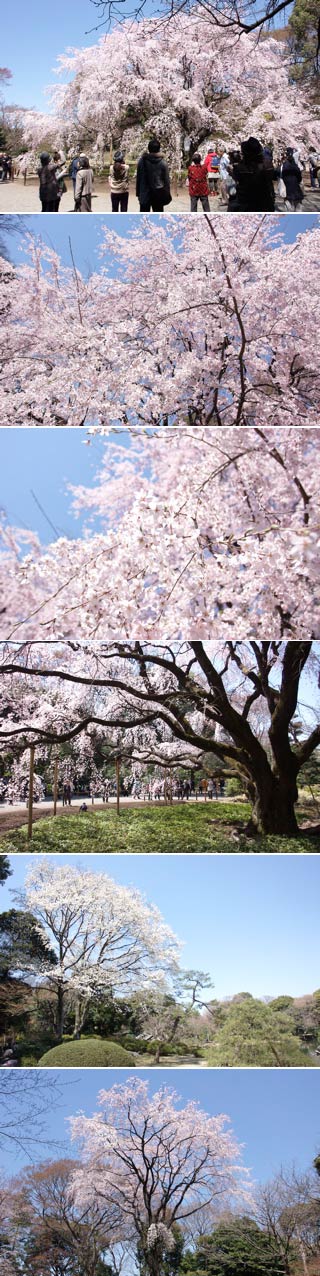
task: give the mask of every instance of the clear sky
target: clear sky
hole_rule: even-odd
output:
[[[58,535],[66,535],[73,539],[81,536],[86,515],[76,517],[71,510],[71,496],[67,489],[68,483],[83,484],[89,487],[94,484],[94,476],[107,441],[95,437],[88,448],[85,444],[86,431],[78,429],[9,428],[0,430],[0,506],[10,524],[37,532],[43,545],[56,539],[54,527]],[[90,525],[100,531],[100,518]],[[45,512],[41,512],[36,503],[35,496]]]
[[[85,867],[94,872],[105,872],[120,883],[136,887],[158,908],[179,939],[185,941],[181,961],[183,968],[195,968],[210,972],[215,986],[214,996],[219,998],[246,991],[258,996],[275,996],[281,993],[295,995],[310,993],[320,986],[319,939],[320,856],[304,856],[224,855],[220,856],[96,855],[79,857],[69,854],[50,857],[54,868],[64,864]],[[13,906],[12,889],[23,889],[28,864],[34,866],[36,857],[23,854],[10,857],[13,874],[0,889],[0,907],[4,910]]]
[[[88,0],[55,0],[54,4],[44,4],[42,0],[16,0],[16,6],[6,4],[1,17],[1,63],[12,71],[12,77],[6,92],[6,101],[43,111],[48,111],[48,98],[45,92],[46,87],[57,81],[54,72],[58,56],[71,47],[87,47],[94,44],[106,28],[96,31],[99,19],[96,7]],[[123,15],[134,11],[134,0],[128,0],[120,7]],[[144,11],[147,15],[154,7],[151,0]]]
[[[184,1103],[191,1099],[199,1102],[202,1109],[213,1115],[223,1113],[229,1116],[232,1128],[239,1143],[243,1145],[243,1162],[251,1171],[254,1182],[265,1181],[278,1171],[281,1165],[290,1167],[294,1161],[296,1170],[307,1170],[319,1150],[320,1134],[319,1102],[320,1094],[320,1071],[298,1070],[211,1070],[205,1071],[162,1069],[148,1073],[149,1091],[152,1095],[163,1083],[174,1088]],[[46,1121],[48,1148],[42,1146],[39,1160],[74,1153],[74,1146],[70,1144],[67,1118],[81,1110],[90,1115],[97,1110],[97,1093],[115,1084],[124,1083],[130,1074],[125,1070],[77,1070],[60,1072],[62,1091],[58,1105],[52,1110],[49,1102]],[[26,1161],[26,1156],[18,1150],[9,1152],[1,1147],[1,1163],[6,1172],[13,1173]],[[145,1071],[135,1068],[135,1077],[145,1079]],[[2,1076],[0,1072],[0,1109]]]
[[[0,509],[4,510],[10,524],[28,528],[38,533],[42,543],[46,544],[56,537],[48,518],[59,532],[72,538],[81,537],[86,515],[75,518],[71,509],[71,499],[68,484],[93,486],[105,445],[105,440],[94,439],[88,448],[85,444],[86,432],[69,428],[45,429],[38,428],[14,429],[0,428]],[[78,267],[86,276],[99,267],[98,251],[101,240],[103,225],[111,224],[113,230],[126,236],[131,234],[136,226],[136,216],[94,216],[87,218],[72,218],[64,214],[55,218],[41,215],[23,217],[22,223],[25,231],[41,237],[58,251],[65,265],[70,265],[69,235],[71,235],[74,256]],[[307,230],[319,220],[309,216],[285,215],[280,221],[287,242],[294,242],[296,235]],[[26,239],[18,234],[7,238],[12,261],[26,260]],[[45,511],[47,519],[37,506],[32,491]],[[100,519],[91,524],[94,530],[100,530]],[[279,217],[274,222],[279,226]]]

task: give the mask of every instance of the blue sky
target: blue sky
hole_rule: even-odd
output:
[[[15,6],[6,5],[1,20],[2,49],[1,54],[2,65],[9,67],[13,74],[6,96],[8,101],[44,111],[48,110],[48,99],[44,89],[56,81],[53,72],[59,54],[71,47],[87,47],[96,42],[99,35],[103,34],[104,27],[97,31],[99,16],[97,8],[87,0],[55,0],[55,4],[43,4],[42,0],[32,0],[26,5],[24,0],[16,0]],[[135,0],[128,0],[120,6],[122,16],[134,13]],[[144,8],[144,15],[148,16],[161,8],[159,3],[155,4],[153,0],[148,0]],[[283,25],[282,15],[275,22],[276,26]]]
[[[301,994],[314,991],[320,984],[318,929],[320,885],[320,856],[203,856],[111,855],[73,856],[68,855],[50,856],[54,868],[64,864],[85,867],[94,872],[104,871],[118,882],[136,887],[158,908],[179,939],[186,941],[181,960],[182,967],[201,969],[211,974],[215,987],[214,995],[219,998],[245,990],[255,995]],[[13,906],[12,888],[22,890],[28,864],[34,865],[36,857],[23,854],[10,857],[13,874],[0,889],[0,908],[4,910]]]
[[[44,111],[48,111],[48,98],[44,90],[49,85],[55,82],[54,68],[59,54],[71,47],[87,47],[95,43],[104,30],[96,31],[99,19],[97,10],[89,0],[56,0],[54,4],[43,4],[43,0],[32,0],[26,5],[24,0],[17,0],[16,6],[6,5],[1,20],[2,49],[0,61],[12,71],[12,78],[6,92],[6,100]],[[124,15],[133,11],[134,0],[120,7]],[[146,8],[146,13],[153,8],[152,2]]]
[[[320,1092],[320,1071],[290,1070],[215,1070],[206,1072],[162,1070],[149,1073],[149,1092],[154,1093],[162,1083],[173,1087],[184,1102],[191,1100],[199,1101],[201,1108],[212,1115],[223,1113],[229,1116],[232,1128],[239,1143],[243,1145],[243,1162],[250,1169],[255,1182],[265,1181],[278,1171],[281,1165],[290,1166],[294,1161],[296,1170],[307,1170],[319,1150],[320,1134],[319,1104]],[[48,1148],[42,1146],[39,1161],[65,1153],[74,1154],[74,1147],[70,1144],[67,1118],[81,1110],[90,1115],[97,1110],[97,1095],[99,1091],[124,1082],[130,1074],[125,1071],[99,1070],[78,1071],[59,1073],[63,1084],[59,1103],[52,1111],[49,1103],[46,1121]],[[26,1160],[26,1156],[17,1149],[10,1153],[1,1148],[1,1161],[4,1171],[14,1173]],[[145,1072],[136,1068],[134,1076],[145,1078]],[[1,1098],[1,1077],[0,1073],[0,1102]],[[58,1149],[54,1144],[62,1143]]]
[[[89,448],[85,446],[86,432],[74,429],[13,429],[0,428],[0,509],[4,510],[10,524],[27,527],[38,534],[43,544],[48,544],[55,536],[48,518],[59,531],[72,538],[81,537],[86,515],[76,518],[71,511],[71,497],[67,489],[68,483],[93,486],[106,443],[95,437]],[[99,267],[98,249],[101,241],[103,225],[108,224],[117,232],[126,236],[132,233],[136,225],[136,216],[102,217],[98,215],[83,219],[62,215],[55,218],[37,215],[23,218],[23,225],[26,231],[41,237],[58,251],[65,265],[70,265],[70,252],[68,238],[71,233],[74,256],[78,267],[86,276]],[[293,242],[297,234],[311,227],[319,219],[308,216],[287,215],[280,220],[287,242]],[[18,262],[26,259],[26,241],[19,235],[9,236],[8,244],[12,260]],[[37,507],[32,490],[45,511],[45,516]],[[100,519],[91,523],[93,530],[100,530]]]
[[[22,227],[25,231],[42,239],[60,254],[65,265],[70,265],[69,237],[71,236],[73,251],[77,266],[86,276],[94,270],[99,269],[100,259],[98,252],[102,237],[104,225],[127,238],[136,230],[138,214],[119,215],[115,214],[94,214],[90,217],[80,218],[61,213],[53,218],[50,214],[23,215]],[[286,242],[292,243],[299,234],[319,224],[319,216],[310,214],[286,214],[281,217],[271,214],[269,220],[273,218],[277,233],[280,228]],[[27,253],[24,249],[24,238],[16,235],[7,238],[8,247],[12,260],[18,262],[27,258]],[[176,220],[178,229],[181,222],[181,214],[168,214],[170,225]],[[154,218],[163,228],[163,219],[155,214]]]
[[[54,527],[59,535],[66,535],[72,538],[81,537],[85,516],[76,517],[71,510],[71,496],[67,489],[67,483],[94,485],[94,477],[107,441],[95,437],[88,448],[85,444],[86,431],[78,429],[9,428],[0,430],[0,507],[4,511],[10,525],[24,527],[37,532],[42,543],[46,544],[56,539]],[[32,492],[43,507],[44,513],[39,510]],[[100,529],[100,520],[93,521],[92,528]]]

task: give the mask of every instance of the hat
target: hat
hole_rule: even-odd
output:
[[[257,139],[253,137],[248,137],[250,138],[241,143],[241,150],[244,158],[251,159],[259,159],[262,155],[262,148],[261,144]]]

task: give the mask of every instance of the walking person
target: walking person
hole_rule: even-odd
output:
[[[136,181],[136,193],[140,207],[140,212],[163,212],[165,206],[171,202],[172,198],[170,190],[170,178],[168,166],[161,153],[160,142],[154,138],[149,141],[147,152],[143,153],[138,162]]]
[[[197,212],[198,208],[198,201],[200,201],[203,211],[210,211],[210,207],[208,195],[207,168],[202,163],[200,154],[196,153],[193,157],[192,161],[188,169],[188,177],[187,182],[189,190],[190,200],[190,212]]]
[[[109,178],[112,212],[118,213],[119,211],[122,213],[127,212],[129,196],[129,165],[125,163],[125,157],[123,151],[119,150],[115,152],[113,163],[110,166]]]
[[[299,212],[302,208],[302,203],[304,196],[304,192],[301,183],[302,173],[300,168],[296,162],[294,156],[293,148],[289,147],[286,151],[285,159],[281,167],[281,177],[284,183],[286,190],[285,208],[289,211]]]
[[[75,198],[75,211],[84,212],[91,212],[92,193],[93,185],[93,172],[90,166],[88,158],[82,154],[79,158],[79,167],[76,175]]]

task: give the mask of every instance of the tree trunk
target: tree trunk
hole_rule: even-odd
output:
[[[271,834],[290,837],[296,837],[299,831],[295,813],[295,805],[298,795],[296,778],[288,775],[279,777],[264,774],[255,781],[255,796],[253,802],[252,815],[246,831],[255,834]]]
[[[82,1031],[83,1031],[90,999],[86,998],[82,1001],[80,997],[75,1000],[75,1016],[73,1034],[72,1033],[73,1039],[79,1039]]]
[[[64,990],[62,985],[58,985],[57,994],[57,1008],[56,1031],[57,1037],[60,1042],[63,1038],[64,1024]]]
[[[28,829],[27,836],[29,842],[32,838],[33,810],[33,798],[34,776],[35,745],[33,743],[30,747],[29,781],[28,802]]]
[[[149,1251],[145,1257],[145,1268],[147,1276],[162,1276],[163,1270],[163,1261],[159,1260],[159,1256],[157,1252],[157,1247],[155,1247],[155,1252]]]

